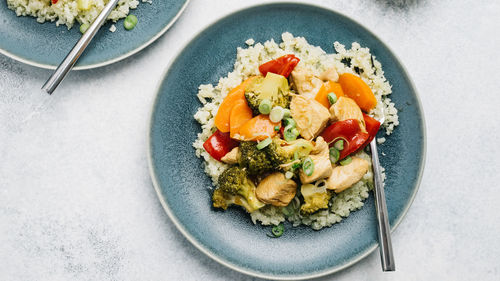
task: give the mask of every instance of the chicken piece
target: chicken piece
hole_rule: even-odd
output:
[[[369,161],[358,157],[352,157],[352,162],[347,165],[343,166],[336,166],[333,170],[331,174],[326,183],[327,189],[333,190],[337,193],[339,193],[350,187],[354,184],[361,180],[363,176],[367,173],[370,166]]]
[[[310,69],[302,67],[297,67],[291,72],[291,77],[293,82],[294,88],[299,94],[309,98],[314,99],[319,90],[324,82],[320,78],[316,77]]]
[[[339,78],[339,76],[335,68],[333,67],[326,70],[321,74],[319,78],[323,81],[325,82],[330,81],[334,82],[338,82]]]
[[[290,202],[296,195],[297,184],[293,180],[285,178],[284,174],[280,172],[276,172],[268,176],[262,180],[259,184],[256,189],[256,195],[258,199],[262,202],[276,206],[287,206]]]
[[[239,147],[236,147],[234,148],[224,156],[221,159],[221,161],[227,164],[236,164],[239,162],[240,154]]]
[[[314,169],[312,174],[308,177],[301,169],[299,175],[299,176],[302,183],[309,183],[314,182],[321,179],[329,177],[333,170],[332,165],[330,161],[329,154],[329,148],[327,144],[322,137],[318,137],[316,141],[315,147],[309,157],[310,157],[314,164]]]
[[[317,101],[313,99],[309,99],[303,96],[293,96],[292,100],[290,105],[291,115],[297,124],[297,128],[300,134],[303,138],[307,140],[311,140],[317,136],[326,126],[330,117],[330,113],[322,104]]]
[[[346,97],[340,97],[337,102],[332,105],[329,110],[331,117],[330,119],[333,121],[343,121],[349,119],[356,119],[359,123],[362,131],[366,133],[365,123],[361,109],[359,107],[353,99]]]

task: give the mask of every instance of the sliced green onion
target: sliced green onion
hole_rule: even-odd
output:
[[[291,113],[290,109],[286,109],[285,107],[284,112],[284,118],[288,118],[291,117]]]
[[[314,170],[314,163],[310,157],[307,157],[304,161],[302,165],[302,169],[304,173],[308,176],[311,176],[313,174]]]
[[[274,238],[278,238],[278,237],[282,236],[282,235],[284,231],[284,226],[281,222],[279,225],[273,227],[271,231],[271,232],[274,237]]]
[[[124,20],[124,28],[127,30],[131,30],[136,26],[138,22],[138,18],[134,15],[128,15]]]
[[[334,143],[334,147],[338,150],[340,151],[344,149],[344,142],[341,138],[341,140],[339,140]]]
[[[80,32],[83,34],[87,31],[90,26],[88,23],[82,23],[84,24],[80,25]]]
[[[292,165],[292,169],[296,169],[300,167],[301,167],[302,164],[298,162],[299,163],[295,163]]]
[[[293,202],[293,200],[290,204],[282,208],[282,210],[283,214],[287,217],[289,217],[293,215],[295,213],[294,208],[292,202]]]
[[[265,114],[267,115],[271,112],[272,106],[271,100],[265,99],[260,102],[258,109],[261,114]]]
[[[332,92],[328,94],[327,97],[331,105],[335,104],[337,101],[337,95],[336,97],[335,93]]]
[[[290,126],[290,125],[286,127],[285,128],[283,134],[285,141],[289,142],[292,141],[296,140],[299,134],[298,130],[295,128]]]
[[[294,174],[292,172],[288,171],[285,173],[285,178],[287,179],[291,179],[292,178]]]
[[[281,106],[277,106],[273,108],[272,109],[270,113],[270,117],[269,115],[271,121],[277,123],[275,122],[279,122],[283,119],[284,115],[284,110]]]
[[[294,119],[290,118],[284,118],[284,122],[285,126],[286,127],[290,126],[294,128],[296,127],[296,123]]]
[[[257,149],[261,150],[268,146],[272,142],[271,138],[268,138],[258,143],[256,147],[257,147]]]
[[[347,157],[340,161],[340,164],[343,166],[350,164],[352,162],[352,158],[349,156],[347,156]]]
[[[338,150],[334,147],[331,147],[329,151],[329,154],[330,160],[332,164],[337,162],[339,160],[340,154]]]
[[[279,131],[280,130],[280,126],[278,125],[274,127],[274,131]]]

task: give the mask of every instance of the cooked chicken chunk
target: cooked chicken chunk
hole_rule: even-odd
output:
[[[309,157],[310,157],[314,164],[314,169],[312,175],[308,176],[301,170],[299,174],[300,179],[302,183],[309,183],[317,181],[317,180],[329,177],[332,172],[332,165],[330,161],[329,154],[329,148],[327,144],[322,137],[318,137],[316,141],[315,147]]]
[[[337,193],[339,193],[361,180],[363,176],[367,173],[370,165],[368,161],[364,159],[357,157],[352,157],[352,162],[347,165],[343,166],[336,166],[333,170],[330,176],[327,180],[327,189],[333,190]]]
[[[301,95],[305,96],[309,98],[314,99],[316,95],[321,87],[323,83],[321,79],[315,76],[311,69],[301,67],[297,67],[292,71],[291,76],[295,90]]]
[[[306,140],[310,140],[317,136],[326,126],[330,117],[329,111],[320,103],[313,99],[309,99],[303,96],[294,96],[292,100],[290,105],[291,115],[297,124],[297,128],[301,136]]]
[[[234,148],[224,156],[221,159],[221,161],[227,164],[237,164],[240,157],[239,147],[236,147]]]
[[[337,82],[339,78],[339,76],[335,68],[333,67],[326,70],[321,74],[319,78],[323,81],[325,82],[328,81]]]
[[[297,185],[293,180],[285,178],[284,174],[280,172],[276,172],[268,176],[262,180],[259,184],[256,189],[256,195],[259,200],[267,204],[270,204],[276,206],[287,206],[294,197],[296,193]]]
[[[362,131],[366,132],[364,118],[361,110],[354,100],[350,98],[346,97],[340,97],[335,104],[330,107],[331,121],[341,121],[349,119],[355,119],[359,121]]]

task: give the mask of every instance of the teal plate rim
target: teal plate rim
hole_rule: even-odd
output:
[[[334,13],[338,16],[347,18],[361,27],[368,33],[381,42],[386,49],[393,55],[401,66],[412,90],[414,91],[418,107],[421,113],[422,129],[422,160],[419,168],[416,182],[411,195],[401,214],[391,227],[391,234],[396,229],[405,217],[415,198],[421,183],[426,162],[427,146],[427,140],[425,116],[422,104],[414,83],[408,73],[407,69],[394,51],[369,29],[358,21],[333,9],[320,5],[307,3],[287,2],[274,2],[247,6],[247,7],[237,10],[216,19],[201,30],[178,51],[165,69],[157,86],[156,95],[151,107],[149,125],[147,135],[147,150],[148,166],[154,189],[163,208],[176,227],[186,239],[200,251],[217,262],[236,271],[250,276],[267,279],[280,280],[305,280],[317,278],[338,272],[355,264],[369,255],[378,247],[378,243],[375,243],[363,252],[344,264],[306,275],[294,276],[278,276],[250,270],[241,267],[225,260],[202,245],[190,234],[186,230],[182,224],[176,217],[168,205],[160,189],[153,162],[152,149],[152,141],[151,134],[153,126],[154,116],[155,109],[159,99],[159,95],[163,82],[169,74],[171,67],[179,55],[203,34],[204,31],[210,28],[218,22],[240,12],[250,9],[266,6],[277,5],[299,5],[313,7],[326,10],[330,12]]]
[[[150,45],[167,32],[170,28],[177,20],[182,14],[188,5],[191,0],[185,0],[185,2],[181,8],[177,13],[165,27],[148,41],[140,45],[127,53],[113,59],[110,59],[100,63],[96,63],[88,65],[78,66],[73,67],[72,70],[86,70],[106,66],[118,62],[136,54],[144,49]],[[41,63],[36,62],[19,56],[0,48],[0,54],[4,55],[12,59],[31,66],[38,67],[43,69],[56,70],[57,66]]]

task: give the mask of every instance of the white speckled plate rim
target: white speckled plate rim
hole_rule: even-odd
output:
[[[166,26],[159,32],[149,40],[145,43],[139,46],[133,50],[127,53],[116,58],[104,61],[104,62],[93,64],[81,66],[76,66],[71,70],[84,70],[96,68],[112,64],[116,62],[120,61],[133,55],[141,51],[155,41],[165,33],[177,20],[184,11],[191,0],[187,0],[178,12]],[[0,48],[0,54],[2,54],[13,59],[23,63],[29,65],[45,69],[56,70],[57,66],[39,63],[19,56]]]
[[[362,24],[348,16],[330,8],[319,5],[307,3],[287,2],[274,2],[254,5],[243,8],[220,17],[206,26],[182,47],[169,63],[162,76],[157,87],[157,95],[154,100],[151,108],[149,129],[147,139],[148,143],[147,148],[147,155],[150,174],[154,188],[161,203],[165,211],[177,228],[184,236],[190,242],[202,252],[219,263],[239,272],[252,276],[260,278],[279,280],[304,280],[321,277],[327,275],[340,271],[353,265],[369,255],[377,248],[378,243],[375,243],[370,247],[346,263],[329,269],[307,275],[293,276],[277,276],[270,274],[264,274],[260,272],[252,271],[229,262],[220,257],[215,253],[206,248],[187,232],[183,225],[177,219],[167,204],[159,186],[155,171],[152,157],[151,136],[154,113],[159,97],[161,86],[167,75],[172,64],[187,46],[196,39],[206,30],[222,19],[244,10],[268,5],[279,4],[307,5],[330,11],[344,16],[363,27],[386,47],[401,65],[411,87],[415,93],[418,106],[421,111],[423,137],[422,164],[418,172],[418,177],[415,188],[410,199],[391,229],[391,234],[395,230],[407,213],[414,200],[419,188],[421,182],[426,161],[427,142],[426,129],[426,124],[422,104],[417,92],[413,81],[409,75],[407,70],[397,55],[377,36],[372,31]]]

